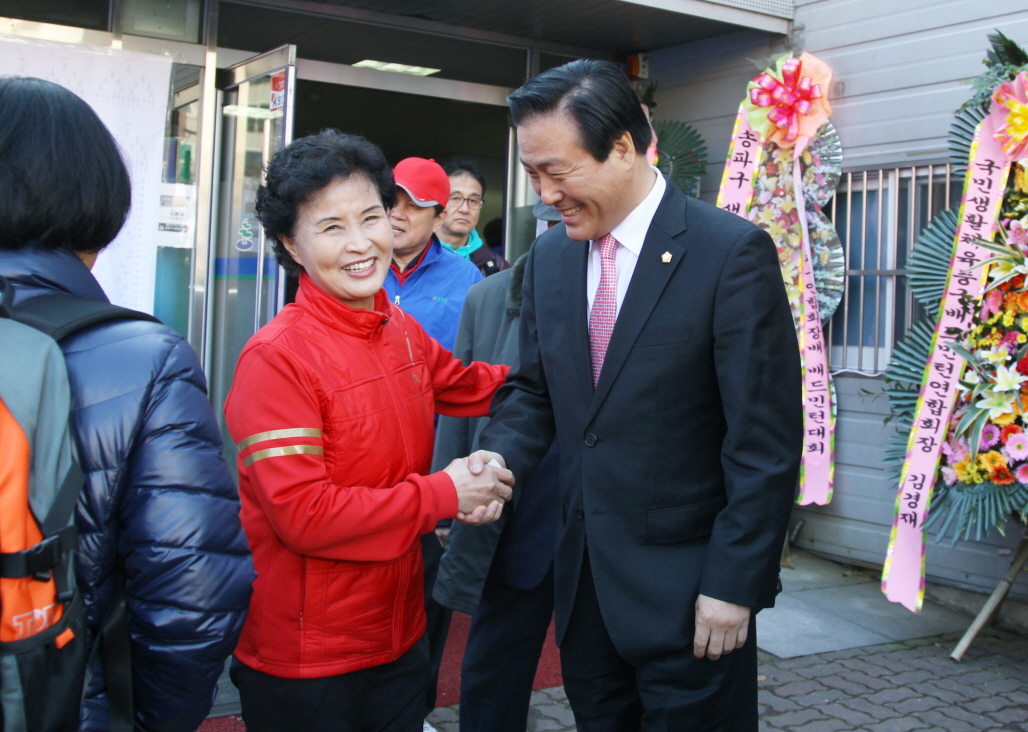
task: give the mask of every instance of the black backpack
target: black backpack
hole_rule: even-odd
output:
[[[6,514],[0,530],[14,533],[0,537],[0,546],[25,548],[0,555],[0,729],[30,732],[77,732],[90,649],[86,649],[84,607],[74,579],[73,556],[76,546],[74,510],[85,479],[75,459],[70,426],[70,388],[58,342],[69,335],[96,324],[116,320],[157,320],[150,315],[68,294],[47,295],[12,308],[13,286],[0,276],[0,454],[14,470],[0,469],[0,503]],[[111,731],[130,732],[134,727],[128,630],[123,591],[119,591],[97,642],[104,647],[106,684],[111,710]],[[50,338],[26,332],[26,325]]]

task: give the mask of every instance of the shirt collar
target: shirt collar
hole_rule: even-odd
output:
[[[666,190],[667,183],[662,173],[657,168],[650,166],[656,175],[656,179],[649,193],[629,214],[624,220],[613,229],[610,233],[619,243],[638,257],[641,251],[647,232]]]
[[[441,248],[439,241],[435,234],[433,233],[428,245],[422,251],[417,258],[408,265],[402,272],[394,260],[389,266],[401,285],[420,267],[437,259],[437,253]]]

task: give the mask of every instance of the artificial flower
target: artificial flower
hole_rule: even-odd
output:
[[[988,319],[991,315],[999,312],[1003,303],[1003,293],[997,289],[993,289],[986,294],[983,301],[981,316],[984,319]],[[997,265],[993,265],[990,271],[993,273],[993,278],[997,278],[1000,276],[997,272]]]
[[[968,458],[955,464],[952,466],[957,475],[959,481],[966,483],[974,483],[979,484],[985,481],[976,463],[972,461]]]
[[[990,473],[990,478],[992,482],[998,485],[1009,485],[1015,482],[1014,476],[1006,466],[1001,468],[998,468]]]
[[[981,353],[981,361],[993,364],[1004,364],[1010,357],[1010,352],[1009,347],[1005,344],[998,344],[986,351]],[[997,340],[1000,337],[997,332]]]
[[[1000,440],[1000,429],[993,424],[986,424],[983,429],[980,441],[980,448],[986,450],[990,449],[998,444]]]
[[[962,461],[967,459],[969,455],[969,446],[965,438],[961,437],[949,442],[943,443],[942,448],[942,452],[948,457],[950,464]]]
[[[978,463],[980,467],[991,472],[1001,468],[1007,468],[1006,458],[999,451],[989,451],[980,454],[978,458]]]
[[[1001,415],[1013,412],[1014,408],[1014,395],[1007,393],[997,393],[994,391],[986,391],[983,398],[976,402],[976,406],[980,409],[985,409],[989,410],[989,418],[994,420]]]
[[[1015,366],[1014,368],[1003,365],[999,365],[996,369],[993,390],[1001,392],[1016,391],[1020,389],[1022,384],[1028,381],[1028,376],[1019,373]]]
[[[948,467],[942,467],[941,470],[944,479],[946,483],[946,485],[950,486],[954,485],[957,481],[957,475],[956,471],[952,468]]]
[[[1028,463],[1019,466],[1015,469],[1014,474],[1018,482],[1024,485],[1028,485]]]
[[[1022,70],[1014,79],[1000,84],[992,94],[991,116],[995,121],[995,139],[999,141],[1007,160],[1014,161],[1028,157],[1028,88],[1028,72]]]
[[[1015,408],[1013,412],[1001,415],[993,420],[992,423],[1000,427],[1003,427],[1011,424],[1018,418],[1018,412]],[[1028,387],[1028,383],[1026,383],[1025,387],[1022,388]]]
[[[1011,424],[1003,427],[1001,431],[1001,442],[1005,445],[1009,441],[1010,436],[1023,433],[1023,428],[1018,425]]]
[[[1014,460],[1019,461],[1028,459],[1028,435],[1021,433],[1011,435],[1003,449],[1006,454]]]

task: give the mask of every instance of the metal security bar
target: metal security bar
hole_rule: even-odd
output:
[[[871,375],[882,374],[888,365],[894,344],[923,312],[908,288],[906,267],[911,249],[924,226],[940,211],[959,204],[962,182],[955,177],[949,163],[939,165],[844,172],[835,196],[826,208],[825,214],[832,220],[845,251],[846,271],[844,296],[828,326],[827,342],[831,344],[829,362],[832,373],[851,372]]]

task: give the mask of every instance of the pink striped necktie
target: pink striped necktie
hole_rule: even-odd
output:
[[[594,390],[598,383],[608,345],[614,328],[617,314],[617,286],[616,253],[619,242],[609,233],[598,240],[601,257],[601,271],[600,280],[594,298],[589,322],[590,350],[593,376]]]

